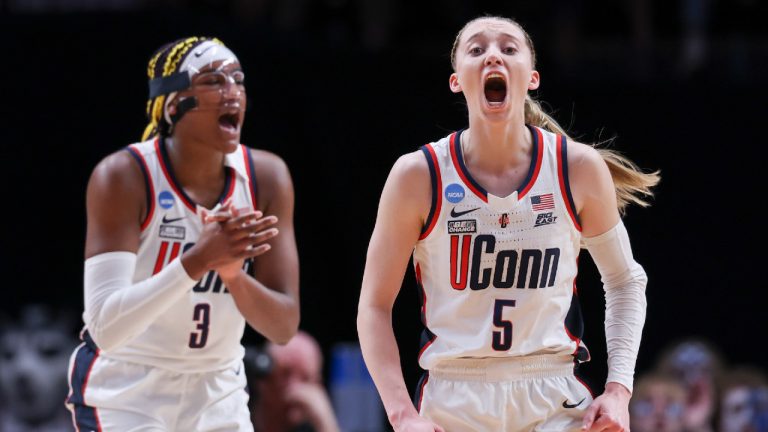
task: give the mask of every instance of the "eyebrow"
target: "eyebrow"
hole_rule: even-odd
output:
[[[480,37],[484,36],[484,32],[480,31],[467,38],[466,42],[468,43],[477,38]],[[509,33],[503,32],[501,32],[501,35],[509,38],[517,42],[520,42],[519,38]]]

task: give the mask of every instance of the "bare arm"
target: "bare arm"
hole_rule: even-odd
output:
[[[240,312],[251,326],[273,342],[285,344],[296,332],[300,321],[299,300],[299,265],[293,225],[294,193],[290,172],[284,162],[277,156],[267,152],[251,150],[257,177],[259,203],[267,217],[276,217],[276,223],[269,228],[277,228],[277,234],[269,240],[270,250],[256,258],[253,276],[246,274],[243,270],[230,273],[220,271],[220,276],[230,291]]]
[[[399,292],[410,257],[418,238],[430,205],[431,189],[427,163],[420,151],[403,156],[396,162],[389,175],[381,196],[376,223],[369,246],[359,302],[357,322],[359,338],[364,359],[380,394],[390,422],[396,430],[408,430],[408,423],[416,423],[425,430],[436,430],[429,423],[419,417],[410,399],[400,366],[400,357],[391,322],[393,304]]]

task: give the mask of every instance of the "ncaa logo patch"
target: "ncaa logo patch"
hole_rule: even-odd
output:
[[[158,195],[158,202],[161,207],[165,209],[169,209],[174,205],[175,201],[173,194],[166,190],[163,190]]]
[[[464,188],[460,185],[456,183],[452,183],[445,188],[445,197],[449,202],[454,203],[458,203],[462,201],[465,195]]]

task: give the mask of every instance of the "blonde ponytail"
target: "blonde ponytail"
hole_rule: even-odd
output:
[[[611,174],[616,190],[618,210],[623,215],[628,204],[635,204],[645,208],[651,204],[645,198],[654,196],[652,189],[660,180],[660,174],[658,170],[650,173],[643,172],[639,167],[630,160],[616,151],[597,147],[601,144],[592,144],[606,163]],[[543,110],[540,104],[529,96],[526,96],[524,109],[525,123],[540,127],[554,133],[563,135],[572,140],[563,128],[549,115]]]

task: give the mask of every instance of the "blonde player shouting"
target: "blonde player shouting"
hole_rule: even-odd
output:
[[[642,173],[629,161],[616,154],[569,140],[564,131],[527,94],[540,86],[533,43],[518,22],[502,17],[484,17],[469,21],[456,37],[452,54],[451,92],[464,93],[470,126],[401,157],[393,167],[382,192],[376,224],[369,247],[358,311],[358,330],[365,361],[378,388],[392,426],[398,431],[617,431],[629,429],[628,404],[631,395],[634,367],[645,317],[645,271],[632,257],[628,236],[619,213],[630,202],[647,205],[640,197],[658,182],[658,175]],[[606,296],[606,329],[609,373],[605,392],[595,399],[574,374],[575,365],[590,358],[581,338],[582,325],[575,285],[579,247],[585,245],[602,275]],[[412,253],[422,299],[421,318],[425,327],[418,364],[427,371],[418,386],[415,406],[408,398],[391,323],[391,311]]]

